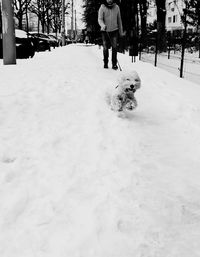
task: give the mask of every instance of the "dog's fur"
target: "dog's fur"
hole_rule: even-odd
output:
[[[132,110],[136,108],[137,106],[137,101],[134,95],[134,94],[141,86],[141,80],[137,72],[135,71],[128,71],[126,72],[122,72],[122,73],[118,80],[118,84],[115,88],[110,98],[110,101],[111,109],[118,112],[126,110]]]

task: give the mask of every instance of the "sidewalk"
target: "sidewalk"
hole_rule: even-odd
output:
[[[38,53],[32,60],[19,60],[17,66],[0,66],[1,83],[0,88],[0,240],[0,256],[5,257],[123,257],[156,257],[197,257],[200,250],[200,190],[199,160],[200,146],[200,104],[199,99],[200,89],[198,85],[179,78],[165,71],[143,62],[131,63],[131,58],[122,54],[117,57],[123,70],[136,69],[142,81],[142,87],[136,94],[139,106],[134,112],[130,112],[125,118],[119,118],[106,103],[105,97],[109,90],[117,85],[117,78],[122,72],[102,68],[102,50],[95,46],[68,45],[50,52]]]

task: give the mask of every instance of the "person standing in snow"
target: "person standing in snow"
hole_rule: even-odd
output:
[[[108,68],[109,48],[110,44],[112,47],[112,68],[116,70],[117,68],[118,70],[117,61],[117,53],[118,35],[123,36],[123,29],[121,17],[120,10],[119,6],[112,0],[106,0],[100,7],[98,13],[98,22],[101,28],[103,45],[103,52],[104,68]]]

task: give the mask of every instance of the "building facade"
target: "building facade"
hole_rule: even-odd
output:
[[[179,31],[183,29],[184,27],[183,23],[182,22],[181,17],[183,14],[183,9],[185,8],[185,4],[183,0],[166,0],[166,30],[169,31],[173,32],[174,31]],[[156,1],[152,0],[150,2],[148,14],[148,23],[152,23],[155,19],[156,21],[156,7],[155,2]],[[194,27],[190,26],[188,26],[188,31],[192,32],[194,29]]]
[[[181,20],[181,16],[183,12],[184,4],[182,0],[166,0],[166,29],[167,31],[182,30],[183,28],[183,24]]]

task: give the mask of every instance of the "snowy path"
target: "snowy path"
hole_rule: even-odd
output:
[[[19,61],[18,67],[1,67],[0,74],[2,80],[0,88],[0,229],[0,257],[151,257],[200,257],[200,163],[199,159],[200,147],[200,105],[198,101],[200,90],[198,86],[184,82],[163,71],[154,69],[151,65],[138,62],[133,64],[124,56],[118,56],[123,69],[132,67],[137,70],[142,80],[142,87],[136,96],[139,103],[138,109],[126,118],[120,118],[110,110],[105,101],[106,90],[115,84],[116,75],[121,71],[106,70],[102,69],[101,51],[94,47],[86,47],[75,44],[46,53],[38,54],[33,60]]]

